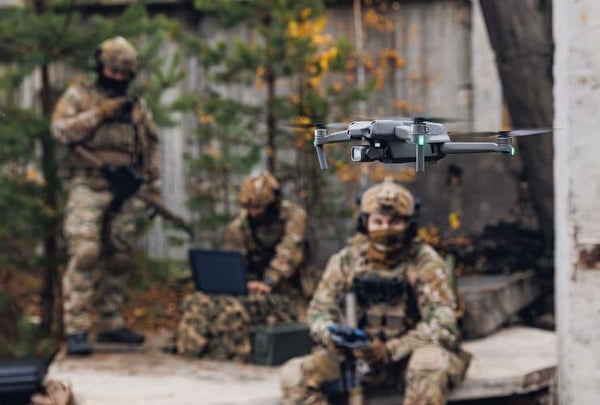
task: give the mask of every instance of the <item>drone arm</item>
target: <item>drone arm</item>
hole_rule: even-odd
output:
[[[316,149],[317,154],[319,162],[321,169],[326,169],[328,168],[326,156],[323,145],[327,143],[335,143],[348,141],[351,138],[347,131],[341,131],[334,133],[330,135],[327,135],[327,130],[322,128],[317,128],[314,133],[314,141],[313,143]]]
[[[448,142],[441,144],[440,151],[445,154],[455,154],[478,153],[496,152],[509,154],[513,154],[513,148],[510,144],[504,145],[500,145],[496,143],[488,142]]]
[[[344,142],[350,140],[351,138],[347,131],[342,131],[336,132],[330,135],[326,135],[326,130],[320,129],[315,129],[314,145],[316,146],[331,143],[335,143]]]

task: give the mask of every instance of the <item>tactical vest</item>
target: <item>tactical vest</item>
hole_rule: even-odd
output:
[[[384,340],[400,336],[417,324],[420,319],[416,298],[413,288],[407,277],[410,267],[414,265],[410,259],[401,262],[392,269],[373,270],[364,257],[364,250],[357,259],[356,269],[353,273],[352,287],[356,295],[357,301],[357,318],[359,322],[359,327],[364,329],[371,337],[378,337]]]
[[[106,163],[114,166],[123,165],[132,165],[141,172],[145,174],[149,161],[149,157],[145,155],[150,147],[145,128],[140,124],[134,124],[130,118],[134,110],[138,110],[142,107],[139,102],[135,102],[131,112],[113,120],[101,122],[98,126],[83,144],[87,148],[94,153]],[[81,176],[102,181],[103,177],[99,170],[95,168],[93,163],[75,153],[69,153],[63,161],[61,169],[66,180],[76,176]],[[94,88],[88,88],[96,102],[107,97]]]
[[[260,280],[263,278],[264,272],[273,258],[276,252],[276,247],[282,239],[284,234],[286,224],[286,220],[280,216],[270,224],[262,225],[258,227],[251,228],[247,220],[244,222],[245,246],[247,253],[247,265],[249,277]]]

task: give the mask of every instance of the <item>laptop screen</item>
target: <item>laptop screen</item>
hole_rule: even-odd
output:
[[[190,249],[189,256],[192,274],[196,290],[206,293],[213,294],[222,294],[243,295],[247,295],[246,278],[246,274],[243,256],[239,252],[233,251],[208,250],[198,249]]]

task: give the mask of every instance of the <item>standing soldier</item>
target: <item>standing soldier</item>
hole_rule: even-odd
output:
[[[366,233],[366,238],[354,238],[349,245],[331,257],[308,309],[308,321],[313,338],[324,346],[325,350],[291,360],[282,368],[282,389],[285,403],[323,404],[341,395],[348,395],[348,379],[344,390],[341,382],[340,364],[349,355],[366,365],[366,371],[361,378],[364,389],[399,387],[404,386],[404,405],[425,404],[432,405],[445,404],[448,387],[460,381],[468,363],[459,356],[459,332],[455,316],[456,300],[443,260],[432,248],[415,237],[416,220],[413,196],[404,187],[387,180],[368,189],[362,196],[358,228]],[[345,295],[350,291],[355,291],[357,325],[369,339],[369,343],[350,352],[341,350],[338,340],[333,338],[336,324],[343,324]]]
[[[128,87],[139,67],[136,49],[122,36],[104,40],[97,48],[95,58],[98,79],[94,82],[82,82],[70,86],[58,101],[52,119],[52,131],[57,141],[71,148],[63,169],[67,177],[68,195],[64,223],[64,233],[68,244],[69,260],[63,280],[63,302],[68,354],[85,355],[92,352],[87,337],[91,326],[90,313],[95,298],[99,298],[99,332],[97,338],[99,342],[141,344],[145,339],[143,335],[133,332],[124,325],[122,314],[126,276],[130,266],[131,254],[136,235],[136,217],[141,208],[130,197],[118,204],[117,186],[122,183],[119,173],[128,172],[131,178],[144,179],[143,189],[147,192],[159,195],[160,162],[157,133],[151,112],[142,98],[128,96]],[[101,169],[75,151],[83,147],[105,163]]]
[[[269,173],[248,177],[243,183],[239,195],[239,200],[242,210],[226,229],[222,245],[223,249],[240,251],[245,258],[248,277],[247,287],[249,295],[242,298],[225,295],[208,295],[198,292],[186,297],[183,303],[183,315],[177,330],[177,352],[184,354],[198,356],[207,354],[217,358],[233,358],[248,360],[251,353],[250,338],[254,326],[294,320],[303,317],[307,304],[302,287],[301,275],[305,262],[306,238],[305,233],[307,217],[306,212],[298,205],[282,198],[278,181]]]

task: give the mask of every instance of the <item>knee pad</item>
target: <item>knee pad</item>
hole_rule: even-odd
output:
[[[289,360],[281,367],[280,375],[281,377],[280,384],[281,388],[284,392],[291,390],[302,385],[302,363],[305,359],[302,357],[297,357]]]
[[[414,350],[408,364],[408,370],[413,371],[446,371],[449,366],[449,352],[445,349],[436,345],[429,345],[427,346],[421,347]]]
[[[73,257],[76,261],[76,268],[80,271],[84,271],[84,272],[92,270],[98,262],[100,255],[100,247],[99,243],[90,241],[86,241],[78,243],[73,254]]]

